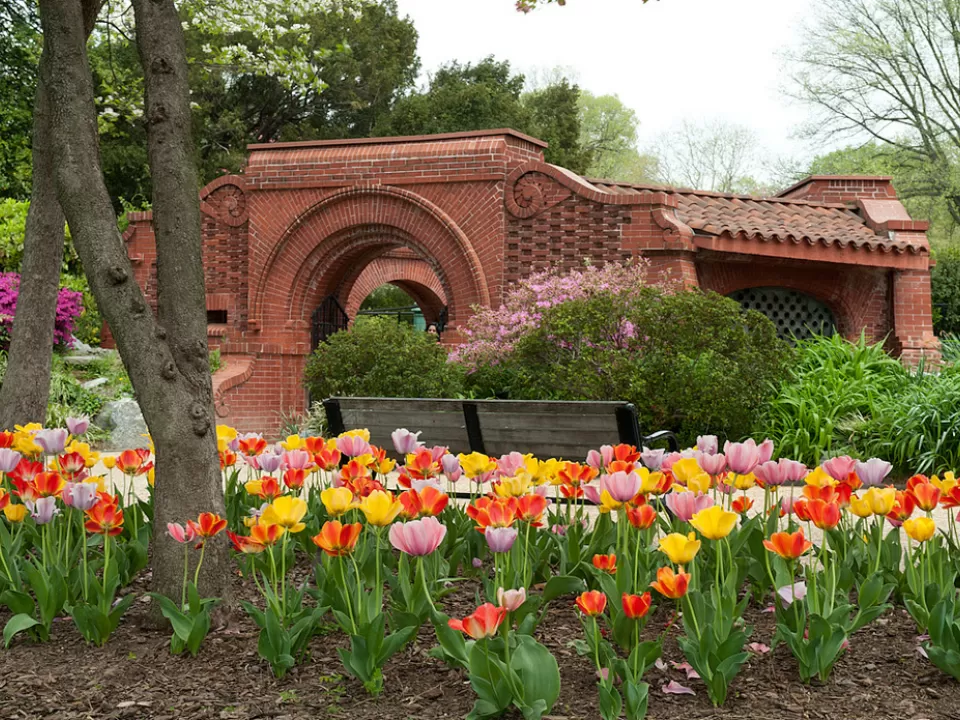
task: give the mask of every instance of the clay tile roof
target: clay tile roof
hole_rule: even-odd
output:
[[[608,180],[586,179],[598,190],[612,194],[666,192],[678,200],[677,217],[699,234],[739,236],[764,242],[786,242],[816,244],[827,246],[862,248],[873,251],[927,253],[927,245],[918,241],[899,239],[899,233],[878,233],[869,228],[855,207],[842,204],[788,199],[777,197],[759,197],[694,190],[661,185],[620,183]]]

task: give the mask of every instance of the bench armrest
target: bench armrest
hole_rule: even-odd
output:
[[[679,452],[679,443],[674,433],[666,430],[662,430],[643,437],[642,440],[642,445],[648,447],[658,442],[667,442],[670,450],[674,452]]]

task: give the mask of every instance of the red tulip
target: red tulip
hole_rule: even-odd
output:
[[[690,577],[689,573],[676,573],[669,567],[660,567],[657,573],[657,580],[651,583],[651,587],[665,597],[672,599],[678,599],[682,597],[686,594],[688,588]]]
[[[612,574],[616,573],[616,555],[614,554],[605,555],[601,554],[595,554],[592,559],[593,566],[602,572],[606,572]]]
[[[915,483],[911,486],[908,480],[907,490],[910,494],[918,507],[925,512],[929,512],[936,508],[940,501],[941,495],[941,490],[928,481]]]
[[[793,560],[798,558],[805,553],[812,547],[812,543],[806,539],[802,529],[791,534],[784,532],[774,533],[769,540],[763,540],[764,547],[773,552],[786,559]]]
[[[823,530],[827,530],[835,528],[839,523],[841,515],[840,506],[838,503],[825,501],[820,499],[811,500],[806,503],[806,510],[809,517],[815,526]]]
[[[342,557],[352,553],[356,545],[362,529],[362,524],[358,522],[346,525],[334,520],[325,523],[320,533],[311,538],[314,544],[331,557]]]
[[[485,603],[463,620],[451,619],[447,622],[450,628],[464,633],[477,640],[494,636],[497,632],[507,613],[507,609],[503,607],[497,607],[490,603]]]
[[[658,516],[656,509],[650,505],[642,504],[638,507],[627,507],[627,519],[634,528],[639,529],[648,529],[653,525]]]
[[[64,488],[66,483],[59,473],[53,472],[42,472],[37,474],[33,481],[33,486],[38,497],[59,496]]]
[[[188,520],[188,524],[199,538],[209,538],[213,537],[225,529],[227,525],[227,520],[214,513],[204,512],[199,515],[198,521]]]
[[[304,486],[307,474],[307,470],[300,468],[290,468],[285,471],[283,477],[284,484],[291,489],[299,489]]]
[[[541,527],[540,521],[544,512],[547,508],[548,502],[546,498],[538,494],[528,494],[517,499],[517,519],[521,521],[530,522],[535,527]]]
[[[588,616],[594,617],[602,614],[605,608],[607,600],[606,595],[599,591],[595,590],[591,590],[583,593],[576,598],[576,604],[582,613]]]
[[[734,499],[731,504],[731,509],[738,514],[743,515],[747,513],[753,506],[753,500],[745,495],[743,495]]]
[[[427,485],[420,491],[419,496],[421,507],[421,514],[431,516],[437,516],[446,508],[449,502],[449,496],[441,490],[431,485]]]
[[[640,595],[634,595],[623,593],[622,598],[622,604],[623,610],[627,618],[632,619],[639,619],[644,617],[648,612],[651,606],[651,595],[648,591]]]
[[[90,533],[114,536],[119,535],[123,528],[123,512],[116,504],[99,502],[86,512],[87,518],[84,527]]]

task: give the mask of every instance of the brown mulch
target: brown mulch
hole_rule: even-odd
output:
[[[344,718],[351,720],[427,720],[464,717],[470,711],[474,697],[465,675],[426,655],[434,643],[432,627],[423,627],[416,641],[394,658],[385,669],[385,691],[380,698],[369,698],[361,684],[344,672],[335,649],[346,641],[336,629],[313,639],[310,659],[278,681],[257,655],[257,628],[239,611],[211,632],[197,658],[171,656],[168,633],[146,628],[147,603],[136,601],[115,635],[103,649],[86,645],[69,619],[57,621],[49,643],[35,645],[21,639],[0,655],[0,719],[54,718],[64,720],[127,718],[221,720]],[[851,646],[826,685],[799,683],[795,662],[786,646],[751,658],[735,680],[725,707],[713,709],[704,686],[670,665],[684,660],[675,643],[676,627],[669,632],[664,652],[667,670],[649,669],[644,679],[651,685],[648,717],[659,720],[714,718],[764,720],[803,718],[838,720],[960,720],[960,686],[919,656],[916,628],[902,609],[895,609],[852,638]],[[594,669],[590,660],[577,654],[574,642],[584,636],[571,599],[555,601],[537,634],[559,661],[563,690],[550,718],[599,719]],[[753,628],[752,641],[771,644],[774,627],[773,615],[750,607],[745,619]],[[466,585],[443,604],[450,615],[461,616],[474,608],[475,586]],[[664,606],[649,620],[648,635],[660,631],[671,619],[670,609]],[[661,689],[671,679],[695,689],[696,696],[664,694]]]

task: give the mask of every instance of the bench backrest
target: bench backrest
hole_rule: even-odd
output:
[[[355,428],[368,428],[373,444],[386,448],[389,455],[394,455],[391,433],[400,427],[422,432],[420,439],[429,446],[445,445],[454,453],[482,452],[494,457],[511,452],[531,453],[540,458],[552,457],[582,462],[589,450],[620,442],[638,446],[641,442],[635,408],[631,403],[594,401],[586,402],[551,401],[389,399],[382,398],[332,398],[324,401],[331,435]]]

